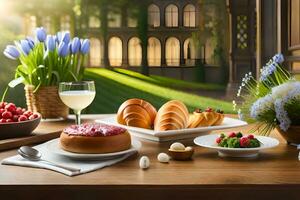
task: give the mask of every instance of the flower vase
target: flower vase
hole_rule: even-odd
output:
[[[69,109],[61,100],[58,93],[58,87],[56,86],[47,86],[41,87],[36,91],[34,93],[34,86],[28,85],[24,87],[26,99],[26,103],[29,110],[33,112],[39,112],[42,116],[43,119],[57,119],[62,118],[66,119],[67,118],[69,113]]]
[[[300,144],[300,126],[290,126],[288,130],[286,131],[281,130],[280,127],[277,127],[276,129],[280,134],[287,142],[289,144],[293,143],[294,144]]]

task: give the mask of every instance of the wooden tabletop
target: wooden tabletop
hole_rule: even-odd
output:
[[[300,199],[300,164],[296,147],[286,145],[279,135],[274,131],[271,136],[279,138],[281,142],[279,146],[273,149],[263,151],[256,159],[238,159],[220,158],[215,151],[195,146],[195,153],[192,161],[172,161],[168,164],[159,163],[156,158],[158,153],[167,151],[170,143],[157,143],[149,141],[142,141],[143,146],[138,155],[132,157],[121,163],[93,172],[73,177],[69,177],[58,173],[47,170],[4,165],[0,165],[0,197],[14,199],[39,199],[43,198],[56,199],[54,197],[78,199],[82,197],[87,197],[91,199],[107,198],[112,199],[195,199],[203,198],[210,199],[227,199],[224,197],[230,197],[230,199],[275,199]],[[149,170],[141,170],[138,165],[139,156],[146,155],[150,158],[151,164]],[[16,150],[10,150],[8,151],[0,152],[0,160],[16,154]],[[63,123],[53,123],[42,124],[41,126],[57,126],[64,127]],[[226,131],[241,130],[246,133],[252,127],[249,126],[241,128],[228,130]],[[91,116],[93,118],[99,118],[107,116],[105,115]],[[185,145],[191,145],[191,142],[186,140]]]

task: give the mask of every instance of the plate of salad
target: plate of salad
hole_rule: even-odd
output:
[[[269,137],[261,136],[256,136],[251,134],[247,135],[240,132],[232,132],[228,134],[220,133],[222,134],[214,134],[202,136],[195,138],[194,143],[199,146],[212,149],[217,149],[219,156],[224,157],[256,157],[261,150],[275,147],[280,143],[277,139]]]

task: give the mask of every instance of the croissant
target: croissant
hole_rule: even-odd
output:
[[[194,111],[193,114],[190,115],[189,119],[188,128],[195,128],[200,126],[201,122],[204,118],[204,116],[200,109],[198,109]]]
[[[117,120],[119,124],[136,127],[144,128],[148,129],[152,129],[157,112],[156,110],[151,104],[144,100],[140,99],[130,99],[126,101],[119,107],[117,114]]]
[[[200,109],[196,109],[190,117],[189,119],[189,123],[188,127],[190,128],[203,127],[210,126],[214,126],[222,124],[224,118],[224,114],[223,111],[217,110],[216,112],[212,109],[210,108],[208,108],[203,112],[202,113]]]
[[[213,111],[205,111],[204,113],[203,111],[204,118],[201,122],[200,126],[211,126],[215,124],[215,123],[218,119],[218,118],[217,114]]]
[[[189,116],[189,113],[187,108],[183,102],[177,100],[173,100],[166,103],[158,110],[157,115],[155,119],[154,126],[154,130],[158,131],[175,130],[180,129],[187,128]]]
[[[224,112],[223,111],[218,109],[216,112],[218,118],[214,124],[213,123],[214,126],[221,125],[223,123],[224,117]]]

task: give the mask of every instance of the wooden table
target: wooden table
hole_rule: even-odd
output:
[[[172,161],[168,164],[159,163],[156,158],[158,153],[167,151],[169,143],[160,144],[148,141],[143,141],[143,146],[139,154],[123,162],[110,167],[86,174],[74,177],[70,177],[51,171],[39,169],[0,165],[0,199],[95,199],[153,199],[179,199],[183,200],[190,199],[265,199],[300,199],[300,163],[298,160],[298,152],[296,148],[291,146],[287,146],[280,137],[281,143],[277,148],[263,151],[257,159],[229,159],[219,158],[215,151],[199,147],[195,147],[195,152],[194,159],[190,161]],[[141,170],[138,166],[138,158],[142,155],[150,156],[151,166],[148,170]],[[16,150],[11,150],[0,153],[0,160],[16,154]],[[249,130],[250,126],[242,128],[242,132]],[[278,137],[277,133],[273,132],[271,136]],[[92,116],[99,118],[106,115]]]

